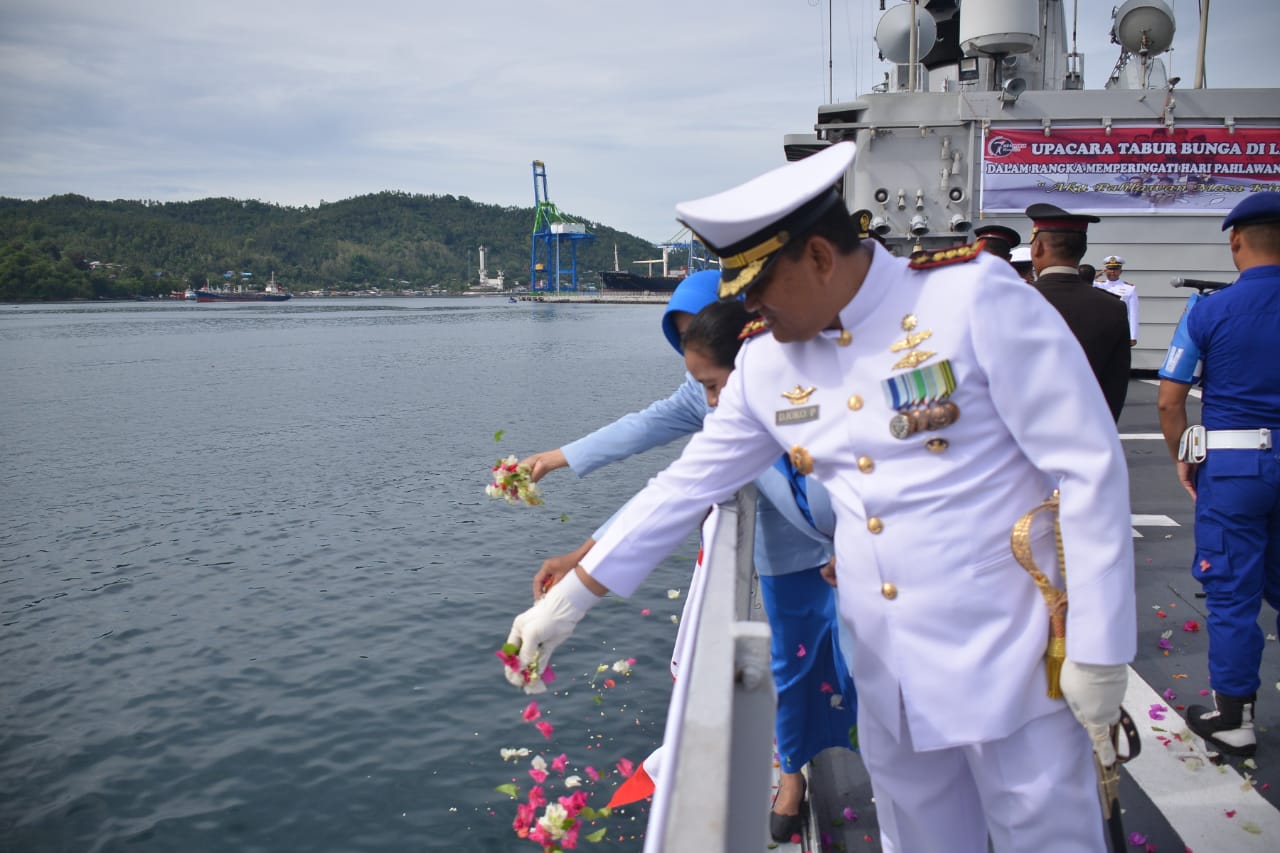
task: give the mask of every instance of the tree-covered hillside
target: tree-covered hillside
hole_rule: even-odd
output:
[[[429,289],[461,290],[477,279],[478,246],[485,245],[489,276],[505,271],[508,287],[528,284],[533,209],[482,204],[463,197],[384,192],[316,206],[299,208],[225,198],[190,202],[94,201],[75,194],[34,201],[0,198],[0,301],[149,296],[223,280],[225,271],[250,272],[259,283],[273,272],[278,283],[290,290]],[[638,270],[629,261],[658,256],[648,241],[587,221],[595,240],[578,242],[579,283],[599,283],[598,271],[613,268],[615,243],[624,269]]]

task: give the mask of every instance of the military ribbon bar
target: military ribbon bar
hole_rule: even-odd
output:
[[[900,411],[907,408],[918,406],[948,397],[955,388],[956,384],[950,361],[945,360],[927,367],[919,368],[882,380],[881,385],[885,395],[886,403],[892,408]]]

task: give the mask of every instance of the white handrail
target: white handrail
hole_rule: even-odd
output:
[[[686,631],[694,631],[691,654],[684,660],[673,692],[664,737],[664,755],[646,833],[645,853],[730,853],[757,848],[767,835],[768,797],[771,777],[775,690],[771,674],[767,623],[751,621],[755,508],[755,488],[749,485],[730,502],[717,506],[704,526],[702,573],[706,574],[685,608]]]

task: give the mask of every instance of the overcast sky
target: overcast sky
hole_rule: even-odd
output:
[[[0,196],[34,198],[71,192],[97,199],[187,200],[218,196],[306,206],[384,190],[467,196],[481,203],[532,206],[531,160],[545,161],[551,199],[563,210],[660,242],[676,234],[673,204],[730,187],[782,162],[782,136],[812,130],[818,105],[827,101],[827,0],[315,0],[0,0]],[[1212,9],[1207,77],[1210,86],[1280,86],[1273,39],[1280,28],[1279,0],[1217,0]],[[880,14],[878,0],[831,0],[834,99],[852,99],[883,77],[872,38]],[[1112,0],[1079,0],[1079,36],[1088,86],[1099,87],[1119,54],[1108,38]],[[1175,0],[1180,22],[1170,71],[1189,83],[1195,67],[1197,0]]]

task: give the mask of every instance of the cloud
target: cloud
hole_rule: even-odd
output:
[[[732,3],[492,0],[478,4],[394,0],[189,3],[153,0],[6,0],[0,17],[0,195],[32,198],[72,191],[95,198],[190,199],[225,195],[301,206],[383,190],[462,195],[487,204],[532,205],[531,160],[545,161],[551,197],[562,209],[659,241],[675,234],[674,202],[719,191],[782,162],[782,135],[811,130],[831,79],[836,99],[850,99],[883,77],[871,38],[879,14],[872,3],[810,0],[738,0]],[[1233,28],[1224,20],[1210,30],[1212,84],[1275,85],[1280,73],[1248,58],[1275,27]],[[1079,28],[1090,86],[1105,78],[1119,50],[1107,42],[1111,0],[1081,0]],[[1195,23],[1186,1],[1173,67],[1188,82],[1194,65]],[[1271,3],[1251,0],[1254,20],[1277,17]],[[827,69],[827,19],[831,21],[832,68]]]

